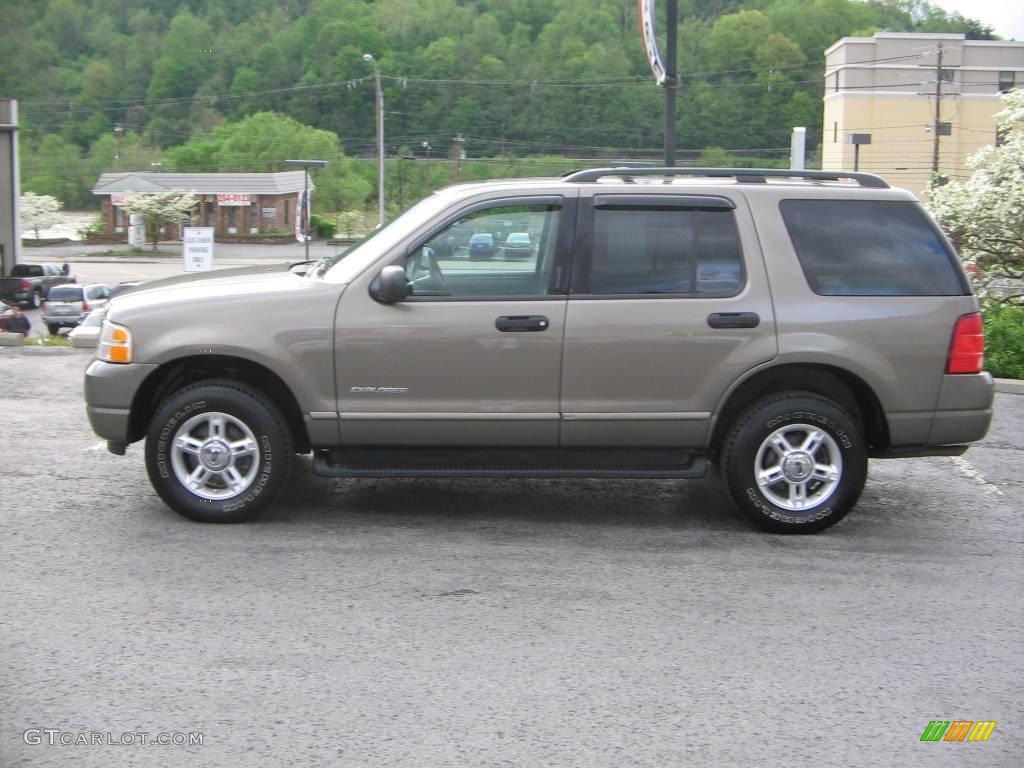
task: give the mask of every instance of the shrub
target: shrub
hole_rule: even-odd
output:
[[[92,220],[89,225],[78,230],[77,234],[83,238],[88,238],[94,236],[100,236],[106,233],[104,221],[102,214],[97,213]]]
[[[337,230],[336,224],[330,220],[317,214],[312,214],[310,218],[310,228],[315,232],[317,237],[323,239],[329,239],[333,237]]]
[[[348,238],[352,238],[355,231],[363,226],[363,212],[356,210],[347,210],[337,215],[339,226],[341,230]]]
[[[984,321],[986,340],[986,368],[996,377],[1005,378],[1024,379],[1024,305],[1014,304],[1002,304],[991,302],[984,309]]]

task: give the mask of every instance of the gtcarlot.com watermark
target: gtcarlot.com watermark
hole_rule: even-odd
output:
[[[29,745],[98,746],[127,746],[146,745],[169,746],[186,746],[203,745],[205,734],[200,732],[163,732],[153,733],[145,731],[116,733],[88,731],[76,732],[56,729],[33,728],[24,731],[22,735],[24,742]]]

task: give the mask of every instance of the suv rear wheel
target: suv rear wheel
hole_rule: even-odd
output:
[[[229,380],[214,380],[189,386],[175,393],[160,406],[150,424],[145,449],[147,470],[153,486],[168,505],[183,516],[199,522],[232,523],[248,520],[270,504],[285,480],[293,459],[293,446],[290,432],[280,411],[257,390]]]
[[[758,402],[740,416],[730,430],[722,454],[723,474],[733,499],[745,517],[762,529],[782,533],[814,533],[835,524],[854,506],[863,488],[867,474],[867,453],[863,437],[851,416],[836,403],[811,393],[793,392]]]

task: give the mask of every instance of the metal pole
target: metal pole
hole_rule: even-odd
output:
[[[304,169],[305,174],[304,179],[304,192],[302,216],[303,216],[303,228],[305,251],[305,261],[309,262],[309,217],[308,212],[309,204],[308,193],[309,169],[307,165]]]
[[[666,4],[667,44],[666,49],[665,110],[664,155],[665,167],[675,167],[675,150],[676,92],[678,84],[677,73],[677,57],[676,48],[678,21],[678,0],[667,0]]]
[[[859,171],[859,160],[860,144],[855,142],[854,147],[854,172]]]
[[[937,174],[939,169],[940,133],[942,88],[942,81],[943,45],[941,41],[938,44],[938,50],[936,70],[935,115],[933,129],[934,134],[933,141],[932,174]]]
[[[378,192],[379,226],[383,226],[385,222],[385,203],[384,170],[385,151],[384,142],[384,106],[379,67],[374,63],[377,95],[377,126],[378,148],[378,171],[379,187]]]

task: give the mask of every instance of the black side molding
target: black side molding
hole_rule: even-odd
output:
[[[758,326],[760,322],[759,314],[752,312],[717,312],[709,315],[707,321],[708,325],[713,328],[725,329],[732,328],[754,328]]]

